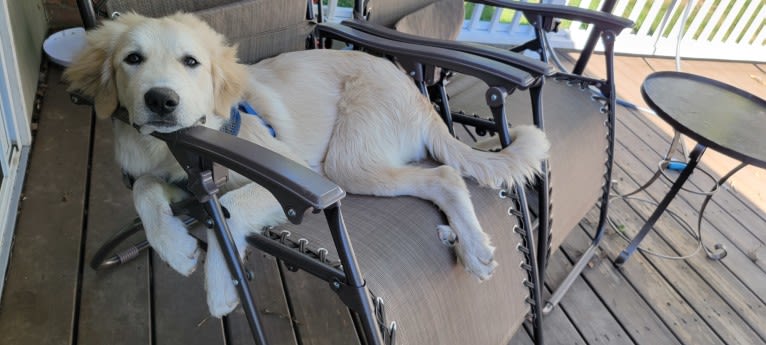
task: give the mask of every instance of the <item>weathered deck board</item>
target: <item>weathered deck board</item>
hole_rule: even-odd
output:
[[[254,249],[248,254],[245,268],[253,273],[253,279],[249,282],[254,300],[263,324],[265,335],[268,341],[278,344],[292,345],[297,343],[293,321],[285,295],[283,283],[277,261],[274,257],[264,254]],[[227,317],[228,327],[228,345],[255,345],[243,310],[241,306]]]
[[[149,259],[145,253],[134,260],[116,269],[98,272],[87,266],[96,250],[121,228],[131,222],[136,216],[131,199],[131,195],[119,177],[119,169],[114,160],[111,120],[96,120],[94,130],[89,208],[88,213],[88,232],[85,242],[85,265],[83,273],[79,323],[77,344],[84,345],[112,344],[117,345],[150,344],[152,339],[151,318],[151,307],[149,287],[150,273]],[[85,116],[91,112],[89,107],[81,106],[73,116]],[[142,234],[138,234],[128,241],[130,245],[144,238]],[[121,327],[113,326],[122,323]]]
[[[673,262],[663,259],[649,257],[650,261],[654,262],[674,286],[679,287],[680,291],[693,306],[697,294],[701,294],[701,300],[696,306],[702,310],[713,308],[719,313],[732,312],[718,303],[721,298],[714,293],[708,296],[703,293],[709,289],[700,288],[707,284],[716,284],[709,287],[714,291],[724,291],[723,295],[735,299],[746,299],[745,303],[727,303],[734,309],[739,309],[748,316],[749,323],[762,324],[761,317],[757,315],[750,309],[741,309],[747,305],[761,306],[762,302],[755,296],[742,284],[722,265],[708,260],[701,254],[688,259],[684,262]],[[684,255],[693,251],[696,247],[696,243],[683,231],[678,223],[670,217],[662,217],[656,226],[662,230],[657,233],[662,240],[649,236],[644,242],[644,247],[669,255]],[[620,166],[617,170],[615,176],[620,179],[623,184],[630,184],[624,188],[628,191],[637,187],[636,180],[629,181],[628,173],[634,180],[639,173],[627,167]],[[654,206],[636,202],[629,202],[632,208],[641,213],[643,219],[653,211]],[[650,187],[650,194],[656,202],[666,193],[667,187],[659,183]],[[641,222],[637,224],[633,223],[626,225],[627,233],[634,234],[640,226]],[[692,215],[696,210],[688,205],[678,213]],[[625,205],[617,202],[612,209],[616,216]],[[644,175],[650,175],[649,167],[643,167],[645,171]],[[724,328],[716,327],[721,333]],[[681,264],[688,264],[688,267]]]
[[[744,253],[752,253],[763,247],[763,241],[764,231],[757,231],[762,225],[766,225],[760,209],[749,207],[742,198],[726,191],[722,191],[713,198],[708,206],[705,228],[712,226],[721,230],[722,239],[732,243]],[[645,157],[653,155],[657,161],[665,154],[670,143],[667,135],[656,127],[667,124],[657,124],[655,119],[648,119],[643,115],[621,117],[619,121],[636,133],[645,138],[636,143],[637,148],[630,149],[636,153],[645,153]],[[696,174],[691,176],[687,186],[701,190],[709,190],[714,182],[702,174]],[[766,270],[766,262],[756,260],[755,263]],[[707,170],[712,164],[704,159],[702,166]],[[697,200],[692,204],[700,206],[701,200]],[[705,155],[716,154],[711,149]],[[682,199],[687,197],[683,194]],[[744,224],[751,224],[749,227]]]
[[[625,331],[619,321],[614,318],[595,292],[587,286],[583,277],[579,277],[574,283],[569,293],[565,295],[558,307],[566,314],[570,316],[570,320],[584,338],[587,344],[634,344],[630,337]],[[560,251],[551,256],[551,261],[546,276],[546,282],[552,286],[559,286],[573,266]]]
[[[322,345],[326,344],[341,345],[356,345],[360,344],[349,309],[340,301],[338,297],[330,288],[329,284],[303,271],[291,272],[283,265],[281,265],[284,275],[286,292],[290,298],[295,321],[297,335],[299,336],[303,345]]]
[[[667,326],[649,304],[647,300],[643,298],[613,265],[605,257],[605,253],[600,249],[583,273],[583,277],[591,289],[596,293],[634,341],[638,344],[681,344],[671,328]],[[591,233],[595,233],[595,224],[583,224],[581,229],[575,229],[562,246],[562,251],[572,263],[579,259],[583,252],[591,243],[591,239],[582,230]]]
[[[202,262],[191,276],[185,277],[176,272],[164,262],[156,253],[152,251],[152,297],[154,308],[154,333],[158,344],[219,345],[227,344],[221,319],[211,317],[208,310],[204,286],[204,271]]]
[[[718,336],[702,319],[699,315],[674,288],[642,255],[637,254],[620,270],[625,280],[642,298],[646,299],[648,304],[660,318],[666,324],[674,331],[683,344],[721,344],[722,340]],[[603,241],[601,247],[607,258],[599,265],[612,265],[612,261],[625,246],[625,242],[616,238],[616,234],[609,234],[607,238]],[[638,224],[642,221],[633,213],[624,214],[621,219],[618,207],[613,207],[609,212],[622,223]],[[594,224],[597,220],[597,215],[594,211],[587,218]],[[572,236],[581,236],[576,233]]]
[[[721,262],[751,288],[763,292],[763,286],[766,282],[766,276],[749,274],[759,269],[758,265],[744,252],[755,246],[761,245],[758,239],[742,229],[739,222],[746,222],[752,224],[766,224],[755,215],[748,211],[743,211],[736,215],[731,215],[728,210],[714,202],[708,205],[707,216],[703,223],[703,234],[708,244],[717,243],[722,243],[729,248],[739,248],[743,250],[730,250],[731,255]],[[696,221],[697,211],[701,205],[701,197],[683,193],[678,197],[678,201],[672,204],[673,209],[687,215],[686,220],[696,227]],[[645,169],[653,169],[657,166],[640,162],[649,162],[653,153],[640,150],[631,150],[630,155],[632,159],[624,158],[622,166],[630,169],[640,165]],[[663,145],[662,138],[656,138],[644,132],[641,138],[629,133],[620,138],[629,146],[642,145],[650,148],[657,145]],[[732,209],[736,207],[736,197],[728,190],[724,188],[717,193],[713,199],[727,203],[727,208]],[[648,190],[656,199],[662,197],[669,187],[669,183],[664,180],[659,182]],[[698,181],[709,182],[709,178],[697,173],[689,186],[699,185]],[[681,245],[692,243],[687,236],[682,236],[677,242]],[[618,151],[618,155],[623,155],[628,150]],[[629,188],[622,188],[620,192],[627,192]],[[730,238],[738,242],[738,246],[731,242]],[[732,259],[736,260],[736,264],[730,263]],[[628,172],[633,177],[638,175]],[[758,292],[757,295],[764,296]]]
[[[73,325],[78,319],[74,308],[79,302],[80,259],[84,225],[90,145],[91,117],[80,108],[71,104],[62,84],[60,68],[50,68],[48,79],[49,88],[42,107],[36,141],[31,153],[28,173],[21,203],[22,212],[18,219],[0,312],[0,344],[71,344],[75,335]]]

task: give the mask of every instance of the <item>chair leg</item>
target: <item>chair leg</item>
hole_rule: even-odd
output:
[[[119,265],[131,260],[135,258],[139,252],[149,246],[147,241],[143,241],[132,246],[127,249],[108,257],[116,247],[143,228],[140,218],[136,218],[124,227],[99,248],[91,260],[89,265],[95,270],[99,270]]]
[[[234,283],[236,287],[255,342],[258,345],[266,345],[267,343],[263,329],[250,289],[243,265],[239,257],[237,249],[224,217],[217,195],[212,194],[209,200],[205,203],[205,207],[213,222],[214,231],[223,253]]]

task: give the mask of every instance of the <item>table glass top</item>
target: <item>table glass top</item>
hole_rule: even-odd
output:
[[[682,133],[707,146],[741,161],[766,168],[766,101],[753,95],[727,84],[699,76],[680,72],[656,72],[647,77],[641,88],[643,98],[658,115]]]

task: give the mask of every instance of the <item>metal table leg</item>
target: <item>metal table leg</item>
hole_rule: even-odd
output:
[[[665,211],[670,202],[671,202],[694,171],[706,149],[705,145],[697,144],[691,153],[687,165],[676,180],[667,195],[665,196],[639,232],[633,239],[628,246],[619,256],[614,263],[618,267],[624,264],[638,247],[640,243],[643,239],[653,227],[656,222]]]

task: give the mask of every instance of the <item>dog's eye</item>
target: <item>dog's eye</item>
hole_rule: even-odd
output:
[[[130,53],[124,60],[124,62],[130,65],[137,65],[144,61],[144,57],[137,53]]]
[[[196,67],[200,64],[199,63],[194,57],[190,56],[187,56],[183,58],[183,64],[189,67]]]

